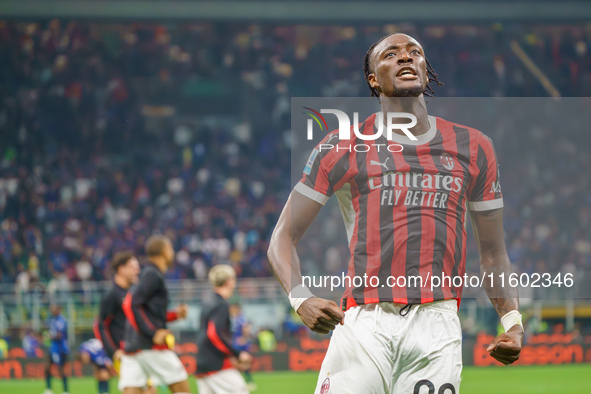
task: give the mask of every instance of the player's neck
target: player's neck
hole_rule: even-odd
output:
[[[233,291],[231,289],[224,287],[217,287],[219,288],[214,288],[214,292],[218,294],[225,300],[229,299],[231,296]]]
[[[115,275],[114,279],[114,283],[120,287],[124,289],[128,289],[130,286],[130,282],[123,277],[119,275]]]
[[[380,97],[381,110],[384,115],[383,120],[384,124],[387,124],[386,113],[399,112],[413,114],[417,119],[417,124],[408,130],[415,136],[419,136],[428,132],[430,127],[425,101],[423,96],[418,97]],[[394,128],[393,132],[401,135],[405,134],[400,130]],[[400,123],[408,123],[408,118],[401,118]]]
[[[168,266],[164,258],[159,256],[154,256],[156,257],[151,257],[149,260],[150,263],[154,265],[163,273],[167,272]]]

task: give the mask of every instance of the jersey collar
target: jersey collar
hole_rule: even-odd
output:
[[[417,137],[417,140],[412,140],[405,135],[401,135],[396,133],[392,133],[392,138],[387,140],[394,142],[404,145],[411,145],[415,146],[422,145],[428,143],[435,137],[437,130],[437,121],[436,117],[428,115],[428,119],[430,127],[427,132]],[[373,122],[374,129],[377,133],[377,130],[375,122],[376,114],[374,114],[374,124]],[[383,135],[387,138],[385,131],[385,125]]]

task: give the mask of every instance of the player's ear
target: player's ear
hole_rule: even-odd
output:
[[[375,73],[370,73],[367,78],[367,80],[370,86],[373,88],[379,89],[380,87],[379,83],[376,78]]]

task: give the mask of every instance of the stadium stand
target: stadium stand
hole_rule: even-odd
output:
[[[266,255],[267,242],[280,208],[292,185],[281,175],[289,172],[289,96],[367,96],[360,60],[371,42],[384,34],[399,29],[418,36],[445,85],[436,91],[438,96],[523,97],[548,96],[544,89],[511,52],[509,43],[516,40],[546,73],[564,96],[588,96],[591,92],[590,29],[586,26],[534,25],[530,26],[474,25],[427,27],[413,25],[387,26],[383,29],[366,26],[296,26],[200,24],[114,24],[80,23],[54,20],[46,23],[0,22],[0,76],[0,146],[3,154],[0,169],[0,281],[26,284],[29,280],[59,278],[65,282],[106,279],[105,265],[115,250],[132,249],[140,253],[145,238],[156,230],[170,235],[180,253],[170,279],[204,278],[209,266],[230,261],[241,277],[271,277]],[[589,182],[561,177],[564,167],[589,168],[589,146],[576,145],[566,136],[552,145],[550,154],[532,154],[529,167],[545,170],[549,194],[542,202],[522,196],[510,196],[507,226],[510,255],[523,271],[560,268],[565,257],[581,270],[591,269],[590,209],[574,201],[589,200]],[[515,164],[516,147],[532,139],[518,133],[512,142],[496,141],[500,161],[506,168]],[[503,175],[503,183],[508,185],[526,179],[523,168]],[[560,159],[566,152],[573,160],[567,163]],[[547,149],[540,138],[536,150]],[[568,250],[572,238],[578,247]]]

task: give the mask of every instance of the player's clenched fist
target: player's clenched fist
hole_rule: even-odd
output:
[[[491,356],[505,365],[510,364],[518,360],[521,350],[523,338],[523,328],[519,325],[515,325],[508,331],[498,336],[491,342],[487,349]]]
[[[344,314],[335,302],[319,298],[309,298],[298,308],[297,312],[304,323],[308,327],[313,331],[324,334],[326,334],[330,331],[335,329],[336,325],[344,323]]]
[[[166,336],[171,332],[167,329],[158,329],[153,337],[153,343],[157,345],[161,345],[164,344]]]
[[[176,310],[177,315],[179,319],[184,319],[187,315],[188,308],[186,304],[181,304]]]
[[[234,367],[243,372],[249,370],[252,366],[253,357],[248,352],[242,351],[241,350],[238,357],[231,357],[230,360],[231,363]]]
[[[238,369],[242,371],[246,371],[251,368],[253,359],[251,355],[247,352],[243,351],[241,351],[238,358]]]
[[[123,350],[119,349],[117,349],[114,353],[112,359],[114,361],[119,361],[121,360],[121,356],[124,354]]]

